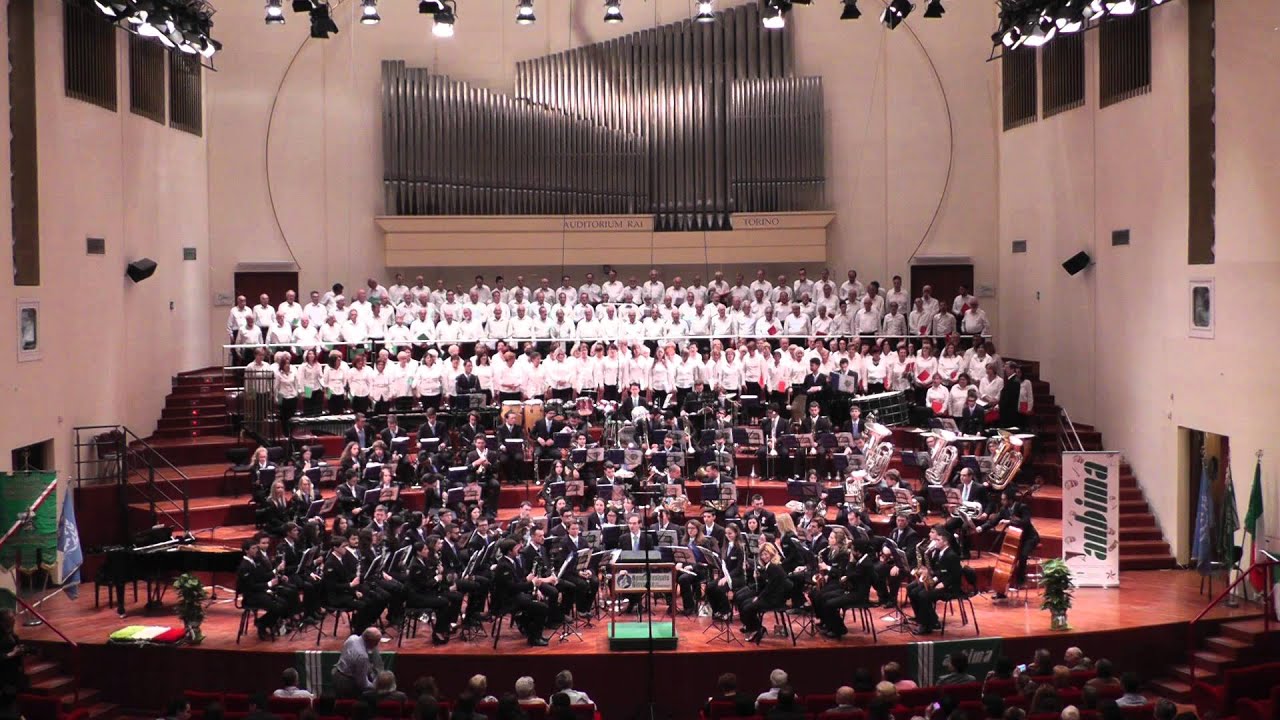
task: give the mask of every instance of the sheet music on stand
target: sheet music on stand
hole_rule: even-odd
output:
[[[676,530],[660,530],[656,532],[658,547],[668,547],[677,546],[678,536]]]
[[[576,563],[578,553],[576,550],[567,556],[562,564],[556,572],[554,577],[563,578],[565,570],[572,564]]]
[[[564,493],[565,497],[572,498],[579,498],[584,496],[585,490],[585,484],[583,480],[570,480],[565,482]]]
[[[598,549],[603,547],[603,532],[599,529],[592,530],[587,530],[582,533],[589,548]]]
[[[761,537],[759,534],[744,533],[743,535],[748,555],[752,557],[758,556]]]
[[[693,566],[697,564],[696,558],[691,548],[681,545],[676,545],[671,548],[672,558],[675,562],[688,566]],[[697,575],[697,573],[688,567],[684,567],[680,572],[687,575]]]

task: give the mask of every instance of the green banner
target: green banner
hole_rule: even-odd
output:
[[[340,656],[339,651],[326,651],[310,650],[295,652],[295,668],[298,672],[300,687],[308,690],[318,697],[332,691],[330,675]],[[394,672],[396,653],[380,652],[382,663],[385,670]]]
[[[907,670],[913,673],[915,681],[922,687],[934,685],[938,679],[949,672],[943,665],[944,658],[955,652],[965,653],[968,659],[967,673],[979,679],[984,678],[990,670],[994,669],[994,662],[1000,655],[1002,648],[1002,637],[980,637],[965,640],[912,643],[909,647],[909,660],[910,666]]]
[[[0,564],[6,569],[13,568],[19,555],[24,569],[34,569],[38,552],[44,568],[52,569],[56,566],[57,528],[57,501],[51,497],[36,510],[33,523],[23,528],[0,549]],[[0,535],[8,530],[21,514],[25,513],[46,488],[57,476],[51,472],[16,472],[12,473],[0,473]]]

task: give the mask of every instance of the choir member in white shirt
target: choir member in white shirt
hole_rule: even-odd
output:
[[[965,363],[964,370],[972,378],[976,377],[981,378],[986,376],[987,368],[993,365],[993,361],[986,351],[985,345],[979,341],[976,347],[972,348],[965,353]]]
[[[936,417],[945,417],[950,416],[952,393],[943,383],[941,375],[935,374],[929,387],[925,394],[925,405]]]
[[[974,296],[970,294],[964,285],[959,286],[957,295],[952,302],[951,311],[954,315],[961,316],[967,311],[970,304],[973,300]]]
[[[941,376],[938,367],[938,359],[932,355],[932,345],[926,340],[924,344],[914,360],[914,365],[912,381],[913,386],[916,390],[918,400],[924,399],[929,388],[933,386],[935,380],[941,381]]]
[[[246,346],[238,349],[239,356],[242,360],[253,356],[254,349],[263,344],[264,340],[262,333],[256,324],[253,315],[245,317],[245,323],[239,330],[233,340],[233,345]]]
[[[942,354],[938,359],[938,374],[941,375],[944,383],[949,386],[956,382],[964,367],[963,358],[956,354],[954,343],[949,342],[944,347]]]
[[[882,356],[879,346],[873,346],[870,350],[870,357],[864,359],[862,367],[862,385],[868,394],[874,394],[886,391],[888,383],[891,379],[889,366]]]
[[[970,376],[966,373],[961,373],[958,377],[956,383],[950,388],[949,416],[958,417],[962,414],[969,393],[973,388],[970,381]]]
[[[600,395],[604,400],[616,401],[620,400],[620,389],[624,361],[620,356],[617,344],[610,344],[606,354],[599,363]]]
[[[821,289],[813,302],[819,307],[825,307],[829,316],[834,316],[840,307],[841,300],[835,289],[834,285],[830,283],[821,284]]]
[[[705,307],[700,300],[694,304],[692,311],[685,317],[687,333],[692,336],[697,337],[709,336],[713,334],[711,331],[711,322],[714,315]]]
[[[649,270],[649,280],[645,282],[642,288],[642,299],[652,302],[656,304],[662,300],[665,294],[665,285],[658,279],[659,275],[656,269]]]
[[[397,312],[395,321],[387,330],[385,336],[385,345],[393,354],[397,353],[401,350],[406,350],[412,346],[412,336],[410,328],[406,323],[406,317]]]
[[[902,277],[896,274],[892,279],[892,287],[884,294],[885,304],[896,302],[899,309],[904,311],[911,307],[911,300],[909,295],[902,287]]]
[[[346,384],[348,367],[342,357],[342,353],[337,350],[331,350],[325,367],[322,372],[321,379],[325,395],[327,399],[327,412],[331,415],[343,414],[347,407],[347,391]]]
[[[913,335],[923,336],[927,336],[931,334],[933,326],[933,313],[925,307],[924,298],[917,298],[914,302],[914,308],[908,316],[908,323],[909,333]]]
[[[271,327],[275,322],[276,312],[269,301],[269,296],[264,293],[260,295],[258,304],[253,307],[253,314],[256,324],[265,331]]]
[[[716,271],[711,282],[707,285],[707,297],[706,301],[709,305],[713,303],[728,304],[731,302],[732,298],[730,297],[731,287],[725,279],[722,271]]]
[[[310,302],[305,305],[302,312],[303,316],[309,318],[310,322],[313,327],[319,328],[324,322],[329,313],[328,306],[321,301],[319,291],[311,291],[310,296]]]
[[[356,291],[356,299],[349,304],[349,309],[358,312],[360,319],[366,319],[371,313],[371,304],[369,300],[367,291],[363,288]]]
[[[344,286],[340,283],[334,283],[330,291],[327,291],[322,298],[322,302],[331,312],[338,307],[340,301],[345,303]]]
[[[526,308],[523,304],[516,307],[515,314],[510,320],[508,324],[508,336],[512,338],[525,339],[533,337],[534,333],[534,324],[533,319],[526,314]]]
[[[353,307],[348,313],[347,318],[347,322],[342,325],[340,332],[340,341],[344,344],[348,346],[348,351],[353,350],[355,346],[359,345],[367,340],[366,325],[362,320],[357,309]]]
[[[277,313],[283,313],[286,321],[291,327],[296,326],[298,321],[302,314],[302,307],[296,300],[296,294],[292,289],[285,292],[285,301],[280,304],[276,309]]]
[[[765,270],[763,269],[758,269],[756,275],[756,279],[749,285],[752,297],[756,296],[757,291],[762,292],[767,300],[773,291],[773,285],[767,280]]]
[[[899,307],[897,301],[888,301],[888,311],[884,316],[881,323],[881,334],[886,337],[899,337],[907,335],[907,322],[905,317],[898,311]]]
[[[969,301],[969,307],[968,311],[964,313],[961,325],[961,331],[965,334],[980,334],[984,335],[989,332],[990,326],[985,310],[981,309],[979,300],[974,298]]]
[[[566,342],[574,340],[577,336],[577,332],[574,323],[571,318],[567,318],[564,309],[557,308],[554,322],[549,326],[549,337]]]
[[[1000,393],[1003,389],[1004,381],[997,373],[996,368],[993,363],[986,366],[986,375],[978,382],[978,390],[979,400],[990,408],[994,408],[998,405]]]
[[[618,279],[618,275],[616,271],[611,269],[608,274],[608,280],[601,285],[601,293],[603,302],[615,303],[620,302],[622,298],[623,284]]]
[[[600,321],[596,319],[594,307],[588,305],[582,305],[583,318],[577,322],[575,331],[577,338],[587,342],[592,342],[602,339],[602,331]]]
[[[372,406],[372,385],[374,370],[367,365],[367,353],[361,353],[356,355],[353,362],[347,369],[346,384],[351,405],[354,412],[361,413],[368,413]]]
[[[288,346],[293,343],[293,334],[289,324],[283,311],[276,312],[276,321],[272,324],[267,332],[264,342],[276,352],[288,349]]]
[[[253,317],[253,310],[247,306],[247,301],[245,296],[241,295],[236,297],[236,304],[230,309],[226,327],[228,335],[228,342],[232,344],[236,344],[236,338],[240,331],[245,325],[246,318]]]
[[[829,314],[826,305],[819,305],[817,316],[812,319],[810,326],[810,330],[813,336],[818,337],[824,337],[832,335],[833,319]]]
[[[872,301],[872,306],[881,316],[884,314],[886,307],[884,294],[880,292],[880,286],[877,281],[873,281],[867,286],[864,298],[869,297]]]
[[[762,316],[756,321],[754,330],[756,336],[773,338],[782,335],[783,331],[782,325],[774,316],[774,310],[771,306],[766,305]]]
[[[731,338],[735,336],[736,332],[736,323],[735,318],[730,315],[727,308],[722,304],[717,306],[715,315],[711,319],[709,327],[709,334],[714,337],[719,338]]]
[[[373,374],[370,380],[371,388],[370,396],[376,414],[385,414],[393,409],[395,398],[392,388],[396,375],[395,364],[388,361],[386,350],[380,352],[373,366]]]
[[[601,302],[602,287],[595,283],[595,278],[594,273],[588,272],[585,276],[585,282],[577,288],[578,294],[587,294],[587,301],[593,304]]]
[[[303,413],[307,415],[319,415],[323,409],[324,394],[323,389],[323,372],[326,366],[319,362],[320,355],[313,349],[307,349],[303,355],[303,362],[297,369],[301,386],[302,408]]]
[[[867,296],[862,299],[862,306],[854,315],[851,333],[863,336],[870,336],[878,334],[881,328],[881,318],[880,313],[876,311],[872,296]]]
[[[485,284],[483,275],[476,275],[474,279],[474,284],[469,290],[469,294],[473,294],[478,298],[489,298],[491,295],[491,288]]]
[[[389,318],[389,308],[379,303],[371,304],[370,313],[365,322],[365,330],[367,337],[371,342],[371,346],[379,346],[384,338]]]
[[[274,393],[278,401],[278,410],[282,433],[285,437],[289,436],[292,417],[297,414],[299,398],[302,388],[302,382],[301,373],[292,367],[290,352],[279,352],[276,356],[276,369],[274,375]]]
[[[387,289],[379,284],[377,280],[373,278],[368,278],[366,282],[366,288],[360,289],[371,302],[376,301],[380,302],[382,298],[388,297],[388,293]]]
[[[393,304],[397,305],[401,303],[405,296],[409,292],[409,288],[404,283],[404,278],[402,273],[395,273],[394,278],[394,282],[391,286],[387,288],[387,293]]]
[[[396,355],[395,362],[388,364],[388,371],[390,382],[387,392],[388,398],[397,412],[410,412],[414,401],[413,386],[418,365],[412,358],[411,353],[407,350],[402,350]]]
[[[713,387],[717,392],[732,393],[736,394],[741,392],[743,385],[743,370],[734,348],[731,347],[725,350],[724,357],[716,364],[712,383]]]
[[[861,282],[857,280],[857,274],[856,270],[849,270],[847,273],[847,280],[840,285],[839,292],[840,296],[851,305],[858,303],[863,293],[863,286]]]
[[[805,338],[809,335],[810,329],[810,320],[808,315],[803,312],[800,305],[793,305],[791,308],[791,313],[784,318],[783,323],[784,334],[793,339],[793,342],[799,342],[801,338]]]
[[[746,284],[743,274],[739,273],[736,276],[734,285],[729,290],[730,302],[735,300],[741,303],[745,303],[752,295],[750,286]]]
[[[498,397],[500,402],[523,400],[524,378],[524,365],[516,363],[516,357],[514,352],[508,351],[503,357],[501,362],[494,364],[492,373],[495,387],[498,392]]]
[[[436,350],[430,350],[423,358],[415,372],[413,382],[413,388],[414,394],[424,411],[428,408],[440,409],[445,393],[446,374],[442,365],[437,362],[437,354]]]
[[[798,271],[798,279],[792,285],[792,293],[795,298],[801,298],[803,295],[808,294],[813,297],[815,293],[815,283],[807,277],[807,269],[802,267]]]
[[[472,370],[478,380],[481,390],[484,394],[487,402],[492,402],[495,396],[494,387],[493,368],[490,355],[487,347],[482,345],[477,348],[477,354],[472,364]]]
[[[544,366],[544,378],[546,386],[548,399],[555,398],[566,402],[572,400],[574,391],[575,367],[568,359],[563,345],[557,345],[553,350],[550,358]]]

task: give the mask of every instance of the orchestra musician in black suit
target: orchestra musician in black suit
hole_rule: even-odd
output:
[[[619,549],[626,551],[649,550],[653,548],[652,538],[647,533],[643,532],[639,515],[633,514],[627,517],[627,531],[621,534],[619,538]]]
[[[386,427],[380,432],[378,436],[385,446],[390,449],[395,450],[396,446],[394,442],[395,438],[409,438],[409,431],[399,425],[397,416],[393,414],[389,414],[386,419],[387,423]]]
[[[524,426],[518,422],[515,413],[508,413],[496,431],[496,440],[498,445],[499,463],[504,481],[513,484],[522,482],[526,479],[525,472],[524,449],[522,444],[508,443],[508,440],[526,441]]]
[[[406,581],[407,595],[406,606],[413,609],[428,608],[434,610],[435,618],[432,630],[432,641],[434,645],[445,645],[449,640],[451,625],[458,615],[462,601],[462,595],[449,589],[448,574],[439,558],[433,551],[433,545],[438,546],[439,538],[433,538],[426,543],[420,542],[414,543]]]
[[[324,591],[325,605],[330,608],[353,609],[352,626],[353,632],[361,632],[375,620],[381,611],[380,605],[360,587],[359,562],[354,562],[348,544],[348,539],[335,535],[331,540],[331,550],[324,559],[322,587]]]
[[[791,591],[791,583],[781,563],[776,546],[771,543],[762,543],[759,551],[755,582],[755,592],[738,594],[746,599],[740,601],[739,610],[749,642],[759,644],[764,637],[765,631],[762,621],[764,613],[784,606]]]
[[[704,582],[709,581],[711,557],[709,553],[719,554],[719,544],[713,539],[704,535],[702,523],[694,518],[685,523],[686,536],[684,544],[694,555],[694,563],[691,567],[677,563],[677,581],[679,586],[684,616],[696,616],[698,603]]]
[[[276,578],[269,560],[264,554],[270,542],[269,537],[263,533],[258,533],[250,540],[245,541],[243,545],[244,556],[237,570],[237,590],[240,594],[246,607],[258,608],[262,611],[255,621],[259,640],[273,639],[276,627],[288,603],[281,597],[277,595],[275,590],[280,581]]]
[[[473,373],[473,364],[471,360],[464,361],[464,372],[456,377],[455,385],[456,395],[466,395],[479,394],[483,392],[480,383],[480,378]]]
[[[770,405],[766,417],[761,420],[760,425],[763,435],[763,444],[757,450],[757,461],[761,475],[771,477],[789,477],[790,461],[782,445],[781,437],[789,432],[788,422],[780,418],[776,406]],[[769,471],[771,461],[774,471],[771,475]]]
[[[865,421],[862,417],[860,406],[855,404],[850,407],[849,413],[850,419],[843,424],[842,431],[851,433],[854,438],[860,437],[865,429]]]
[[[546,412],[545,417],[533,426],[530,433],[534,445],[533,454],[535,473],[539,478],[542,474],[540,471],[545,461],[549,462],[555,459],[565,459],[566,453],[561,449],[555,446],[555,437],[564,431],[565,424],[555,410]]]
[[[707,582],[707,599],[716,620],[728,620],[732,609],[732,601],[731,594],[735,594],[747,585],[746,570],[746,549],[741,539],[740,526],[736,523],[730,523],[724,529],[723,541],[719,544],[722,550],[722,564],[719,575],[714,582]]]
[[[960,415],[957,419],[957,427],[960,432],[967,435],[976,435],[982,432],[985,424],[985,415],[986,409],[982,406],[977,404],[977,388],[970,388],[965,404]]]
[[[829,385],[829,380],[827,376],[819,371],[820,361],[817,357],[810,359],[809,370],[804,379],[802,385],[808,400],[811,404],[816,404],[824,409],[828,407]]]
[[[455,524],[450,524],[444,531],[443,540],[438,548],[439,558],[446,574],[454,575],[457,590],[466,595],[467,605],[465,623],[474,626],[479,625],[483,613],[484,603],[492,585],[490,578],[480,572],[479,566],[470,576],[464,575],[473,552],[484,552],[487,546],[487,538],[480,536],[478,527],[472,541],[480,540],[477,546],[464,544],[461,528]]]
[[[562,591],[563,611],[567,612],[570,607],[574,607],[582,614],[590,614],[599,588],[599,584],[590,568],[579,573],[574,569],[579,557],[584,553],[590,554],[591,550],[586,537],[581,534],[582,525],[580,520],[570,520],[565,527],[566,532],[558,541],[556,562],[561,564],[570,557],[574,559],[561,577],[559,585]]]
[[[366,449],[372,446],[373,442],[376,438],[376,434],[368,427],[364,413],[356,413],[354,425],[344,433],[344,443],[356,442],[362,450]]]
[[[909,569],[914,567],[917,557],[916,548],[920,541],[917,533],[910,525],[910,518],[905,514],[897,514],[894,520],[895,524],[887,537],[903,552],[907,560],[907,568],[897,566],[896,557],[889,557],[889,550],[887,544],[882,551],[878,571],[890,594],[881,600],[888,604],[897,596],[899,588],[906,579]]]
[[[644,407],[652,412],[653,409],[641,391],[639,383],[631,383],[627,390],[627,394],[623,398],[619,406],[616,416],[625,420],[634,421],[633,412],[636,407]],[[638,437],[640,434],[640,430],[638,426],[636,430]]]
[[[547,641],[542,636],[549,612],[547,604],[534,596],[541,584],[530,568],[524,566],[518,554],[523,543],[509,538],[498,542],[500,557],[494,570],[494,584],[493,597],[497,612],[517,612],[521,615],[519,625],[527,638],[530,646],[547,646]]]
[[[339,513],[351,516],[357,516],[363,512],[363,503],[365,487],[359,482],[360,478],[356,470],[344,471],[343,482],[336,489],[337,501],[336,508]]]
[[[484,502],[489,508],[497,508],[501,490],[496,470],[501,461],[498,452],[488,449],[486,435],[476,436],[474,448],[468,453],[465,463],[469,470],[469,479],[479,484],[482,491]]]
[[[935,605],[938,601],[960,596],[962,589],[962,568],[959,555],[952,546],[952,541],[945,529],[935,526],[930,531],[925,557],[926,568],[916,568],[922,577],[908,585],[908,596],[919,626],[918,632],[925,635],[930,634],[940,627]]]
[[[946,523],[946,530],[953,534],[957,539],[962,559],[968,559],[970,555],[970,542],[968,529],[976,529],[975,524],[985,523],[988,518],[988,504],[989,500],[986,488],[975,480],[973,468],[965,467],[959,471],[959,483],[957,487],[960,493],[960,501],[966,503],[976,503],[980,508],[979,512],[971,516],[971,520],[966,520],[963,514],[949,518]]]
[[[476,412],[468,413],[467,423],[458,428],[458,434],[461,441],[468,447],[474,446],[475,437],[486,434],[484,428],[481,426],[479,416]]]
[[[546,532],[542,527],[534,526],[529,533],[529,539],[520,552],[523,566],[533,572],[539,582],[538,589],[542,599],[548,607],[547,621],[553,625],[559,624],[563,619],[560,602],[559,579],[556,575],[557,567],[553,565],[550,550],[546,538]]]
[[[764,507],[764,500],[762,495],[757,493],[751,496],[751,507],[746,512],[742,514],[742,521],[744,525],[752,518],[756,518],[762,531],[776,527],[776,519],[774,513]]]

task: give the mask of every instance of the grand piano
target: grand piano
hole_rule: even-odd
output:
[[[102,549],[106,556],[100,577],[115,588],[118,615],[125,616],[125,585],[131,582],[144,581],[147,589],[147,609],[154,609],[161,605],[164,595],[174,579],[184,573],[235,574],[243,555],[241,549],[222,546],[196,545],[190,536],[182,536],[130,546],[109,546]]]

